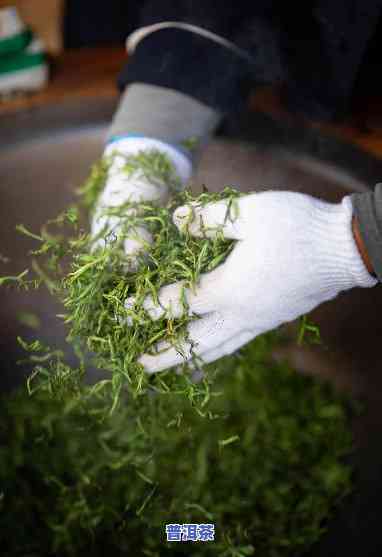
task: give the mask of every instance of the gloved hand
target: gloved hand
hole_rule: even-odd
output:
[[[211,229],[205,234],[212,236],[217,226],[223,226],[224,236],[238,241],[224,264],[202,277],[195,293],[186,291],[189,311],[202,317],[189,324],[189,337],[193,344],[193,350],[206,364],[233,352],[256,336],[307,313],[320,304],[337,296],[340,291],[356,287],[372,287],[378,282],[367,271],[359,253],[352,232],[352,205],[350,197],[345,197],[340,204],[330,204],[300,193],[270,191],[242,196],[238,201],[239,214],[236,220],[225,222],[226,202],[222,201],[201,207],[192,207],[194,216],[188,230],[195,236],[203,236],[200,218],[204,227]],[[143,305],[153,320],[169,310],[174,317],[181,315],[183,306],[180,302],[182,283],[165,286],[159,293],[160,307],[149,297]],[[148,372],[157,372],[184,362],[184,358],[173,346],[157,355],[144,355],[139,359]],[[176,210],[173,217],[176,225],[181,229],[185,220],[190,219],[190,206],[184,206]],[[185,342],[182,350],[189,358],[191,345]],[[157,347],[162,351],[166,346],[162,343]]]
[[[111,235],[116,239],[121,228],[119,217],[105,214],[105,209],[120,206],[127,202],[151,201],[160,205],[165,203],[169,194],[169,187],[182,187],[191,175],[191,164],[183,154],[171,146],[161,141],[148,138],[126,137],[108,144],[103,156],[109,157],[112,162],[108,174],[106,185],[97,202],[97,206],[92,220],[91,229],[92,236],[100,236],[95,243],[95,247],[104,247],[106,236]],[[152,241],[150,233],[143,227],[136,227],[124,241],[124,247],[126,254],[131,256],[130,260],[132,268],[134,265],[134,255],[144,248],[145,244]],[[166,157],[166,172],[163,171],[163,166],[156,172],[154,168],[147,169],[147,156],[162,154]],[[135,159],[133,171],[127,172],[125,168],[127,162]],[[143,160],[142,155],[146,156],[145,163],[140,165],[139,158]],[[136,209],[129,209],[130,213]]]

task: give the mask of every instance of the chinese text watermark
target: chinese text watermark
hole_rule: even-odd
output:
[[[208,524],[166,524],[166,531],[167,541],[172,542],[195,541],[199,541],[203,542],[208,541],[214,541],[215,531],[214,524],[206,523]]]

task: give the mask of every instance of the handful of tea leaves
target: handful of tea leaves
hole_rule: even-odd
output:
[[[111,377],[97,383],[95,389],[112,388],[114,409],[122,389],[127,388],[136,396],[147,391],[147,387],[158,392],[183,392],[200,411],[210,395],[211,378],[207,373],[199,384],[192,381],[189,368],[185,366],[183,370],[172,370],[149,376],[137,361],[139,356],[152,350],[157,343],[165,341],[179,349],[187,334],[187,324],[198,316],[188,314],[185,297],[181,300],[186,310],[181,318],[173,319],[169,314],[154,322],[143,309],[143,302],[149,294],[157,301],[159,289],[166,284],[182,281],[185,288],[195,288],[201,274],[210,271],[223,262],[233,247],[235,242],[225,239],[219,230],[214,238],[195,238],[185,231],[182,235],[172,221],[172,213],[177,206],[193,201],[201,205],[224,198],[227,202],[227,218],[235,218],[235,199],[241,194],[229,187],[217,194],[205,192],[195,198],[189,191],[178,192],[174,189],[171,199],[165,207],[158,207],[151,203],[129,203],[103,210],[106,217],[117,217],[119,225],[118,236],[105,229],[94,239],[79,227],[77,209],[73,208],[49,223],[38,236],[29,232],[23,227],[19,227],[20,231],[31,236],[41,244],[33,253],[34,259],[33,265],[43,283],[62,301],[64,308],[63,318],[68,326],[68,342],[74,346],[82,362],[90,355],[94,366],[109,373]],[[43,362],[39,362],[29,383],[30,389],[45,388],[55,392],[63,391],[82,377],[81,369],[74,373],[54,356],[53,363],[46,352]],[[143,226],[152,234],[153,242],[138,256],[133,270],[130,259],[124,250],[124,238],[133,236],[138,226]],[[93,206],[106,180],[108,164],[103,159],[93,170],[82,191],[87,204]],[[171,182],[170,170],[156,152],[139,155],[139,162],[144,171],[158,174]],[[52,226],[71,226],[70,236],[52,231]],[[124,172],[133,172],[137,166],[134,157],[128,157]],[[133,295],[136,302],[134,307],[126,307],[126,299]],[[95,247],[100,237],[104,238],[104,247]],[[37,348],[34,343],[28,346],[24,343],[24,347],[32,351]]]

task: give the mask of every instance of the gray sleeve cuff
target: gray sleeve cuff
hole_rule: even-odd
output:
[[[370,260],[373,266],[375,273],[380,281],[382,281],[382,183],[376,185],[374,192],[358,194],[353,194],[352,197],[353,210],[358,222],[360,233]]]
[[[208,141],[220,122],[222,116],[219,112],[184,94],[174,90],[157,86],[140,83],[133,83],[124,92],[121,97],[120,102],[107,136],[108,141],[120,136],[135,135],[157,139],[188,151],[190,158],[195,159],[198,153]]]

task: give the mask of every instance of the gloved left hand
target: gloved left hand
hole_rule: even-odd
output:
[[[104,247],[106,237],[111,236],[117,239],[121,230],[120,217],[106,214],[108,209],[120,207],[128,202],[135,203],[147,201],[160,205],[164,204],[169,196],[171,184],[161,175],[154,172],[147,173],[144,165],[134,164],[134,171],[126,172],[126,163],[133,159],[137,162],[139,158],[143,159],[157,154],[164,155],[168,168],[167,176],[169,181],[176,181],[181,187],[188,180],[191,173],[191,164],[184,155],[171,146],[161,141],[149,138],[125,137],[111,143],[105,148],[104,157],[110,158],[111,162],[105,186],[98,199],[96,209],[92,219],[91,233],[93,237],[98,237],[95,243],[95,247]],[[135,255],[144,249],[146,245],[152,242],[150,233],[143,227],[137,226],[129,236],[124,241],[124,252],[129,255],[131,267],[134,267]],[[126,211],[127,215],[136,210],[132,208]]]

